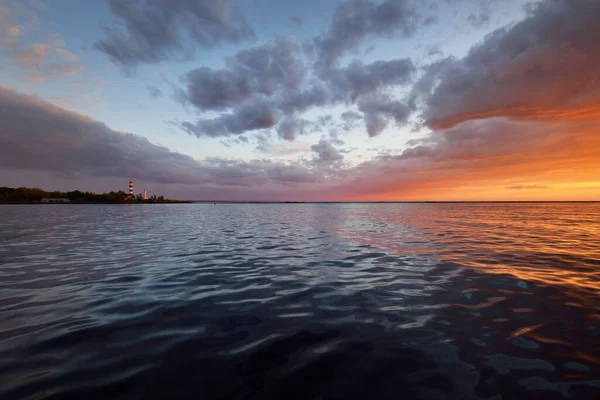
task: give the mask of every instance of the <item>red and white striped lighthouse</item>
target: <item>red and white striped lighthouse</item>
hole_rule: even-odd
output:
[[[132,180],[130,180],[129,183],[129,195],[132,196],[133,196],[134,191],[133,193],[133,191],[134,185]]]

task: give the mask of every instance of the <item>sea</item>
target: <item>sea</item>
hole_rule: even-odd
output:
[[[600,203],[208,204],[0,205],[0,399],[545,399],[600,399]]]

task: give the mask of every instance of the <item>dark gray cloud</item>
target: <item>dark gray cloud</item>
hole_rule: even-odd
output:
[[[112,130],[104,124],[87,117],[63,109],[34,96],[24,95],[0,86],[0,170],[23,171],[44,171],[59,177],[77,179],[90,178],[97,179],[112,178],[133,179],[161,184],[202,184],[217,186],[239,186],[248,187],[259,185],[269,188],[301,182],[319,182],[323,180],[323,173],[315,168],[266,160],[243,161],[212,158],[201,161],[153,144],[143,137],[129,133],[120,133]]]
[[[223,114],[216,118],[199,120],[196,124],[185,122],[180,125],[187,132],[198,137],[206,136],[209,137],[217,137],[233,135],[261,129],[271,128],[276,125],[280,118],[280,112],[272,107],[266,102],[249,102],[237,108],[235,113]]]
[[[236,94],[230,94],[219,97],[218,105],[224,106],[242,102],[230,112],[211,119],[202,119],[194,124],[186,122],[181,125],[185,131],[198,137],[206,136],[212,137],[236,135],[255,130],[271,128],[278,124],[283,116],[288,116],[292,122],[295,116],[313,108],[329,105],[353,103],[366,94],[374,94],[383,89],[398,85],[410,83],[416,69],[413,63],[407,59],[380,61],[367,64],[357,61],[344,68],[327,72],[319,79],[315,79],[296,89],[285,86],[269,97],[260,92],[246,99],[238,96],[237,89],[232,89]],[[291,140],[296,136],[299,128],[298,124],[284,121],[283,126],[278,132],[284,138]],[[201,111],[202,104],[212,107],[215,103],[214,99],[208,100],[200,96],[196,100],[190,99],[188,91],[186,100],[198,106]]]
[[[396,59],[388,61],[377,61],[367,64],[365,64],[360,61],[355,61],[344,68],[329,71],[321,75],[322,79],[328,82],[333,98],[339,101],[354,103],[361,95],[375,92],[381,89],[396,85],[403,85],[412,81],[416,68],[410,59]]]
[[[318,116],[315,122],[317,126],[317,127],[322,129],[327,127],[331,125],[334,121],[333,115],[329,114],[325,115]]]
[[[387,0],[378,2],[369,0],[344,1],[336,10],[328,32],[311,43],[302,43],[290,38],[280,38],[272,42],[241,51],[225,60],[225,67],[220,69],[203,67],[192,70],[182,78],[183,87],[177,90],[179,100],[184,104],[192,105],[201,112],[218,110],[219,116],[181,124],[185,131],[199,137],[205,136],[212,137],[237,135],[256,130],[274,128],[279,136],[290,141],[310,129],[320,129],[320,123],[302,120],[301,114],[314,108],[334,105],[355,103],[364,95],[374,95],[389,88],[410,83],[417,69],[410,59],[397,59],[366,64],[357,60],[342,68],[315,69],[306,60],[322,52],[331,52],[336,57],[358,45],[364,38],[380,36],[402,32],[407,35],[413,31],[417,22],[413,5],[409,5],[410,0]],[[383,118],[391,113],[368,114],[368,119]]]
[[[390,121],[394,121],[398,126],[405,125],[410,114],[410,109],[405,103],[392,99],[388,96],[371,96],[363,98],[359,102],[359,110],[363,112],[368,134],[369,136],[373,137],[378,135],[386,128]]]
[[[443,55],[443,51],[441,49],[439,45],[432,45],[427,48],[427,53],[426,51],[427,56],[432,57],[440,56]]]
[[[410,36],[415,32],[418,26],[416,9],[411,4],[410,0],[385,0],[381,1],[365,0],[344,0],[336,9],[331,23],[326,33],[318,37],[314,40],[320,67],[331,68],[336,66],[345,53],[355,50],[368,38],[387,36],[398,34],[405,36]]]
[[[161,97],[163,93],[162,92],[158,87],[152,85],[148,85],[147,88],[147,89],[149,93],[152,98],[156,98]]]
[[[263,153],[268,153],[270,152],[272,147],[271,140],[270,136],[267,134],[259,134],[255,136],[256,142],[256,144],[255,151]]]
[[[302,135],[307,133],[307,129],[312,125],[309,121],[293,116],[288,116],[281,121],[278,125],[276,130],[280,138],[290,141],[295,140],[298,135]]]
[[[333,128],[335,129],[330,129],[328,136],[329,137],[329,141],[332,145],[341,146],[345,144],[345,142],[344,141],[340,139],[341,132],[337,129]]]
[[[430,15],[424,18],[423,24],[426,26],[427,26],[435,24],[439,22],[439,18],[438,16]]]
[[[295,25],[299,27],[300,26],[304,23],[304,21],[301,17],[297,16],[291,16],[290,18],[291,22],[295,24]]]
[[[219,142],[224,146],[228,148],[231,148],[235,142],[228,140],[220,140]]]
[[[487,14],[482,12],[482,13],[471,13],[467,19],[474,27],[479,28],[483,25],[489,22],[490,18],[491,17]]]
[[[78,114],[67,111],[35,97],[19,94],[11,90],[0,87],[0,164],[2,168],[46,170],[64,174],[77,174],[112,177],[121,176],[129,176],[162,183],[173,182],[188,183],[202,181],[203,174],[198,170],[200,165],[191,158],[152,144],[143,137],[130,134],[123,134],[113,131],[105,125]]]
[[[351,122],[361,120],[362,118],[360,114],[356,112],[352,111],[346,111],[341,114],[341,120]]]
[[[289,90],[279,93],[278,96],[272,99],[273,104],[287,114],[292,113],[302,113],[314,107],[320,107],[335,103],[330,89],[325,82],[315,81],[308,86],[299,90]]]
[[[363,121],[363,115],[357,112],[353,111],[344,111],[340,116],[341,120],[338,127],[344,131],[349,131],[353,129],[357,128],[361,121]]]
[[[600,74],[600,54],[597,40],[600,36],[600,3],[596,0],[548,0],[531,4],[526,19],[514,25],[497,30],[486,36],[482,43],[472,48],[464,59],[450,58],[432,65],[415,89],[425,108],[423,115],[428,125],[437,128],[448,127],[469,119],[499,116],[528,119],[584,119],[596,118],[600,113]]]
[[[311,149],[314,153],[314,162],[321,164],[331,164],[343,160],[343,154],[327,140],[322,139],[316,144],[311,146]]]
[[[302,51],[300,43],[293,39],[287,38],[252,48],[240,51],[232,57],[226,59],[226,68],[216,70],[205,67],[195,69],[186,74],[183,80],[186,86],[180,96],[183,102],[192,104],[202,110],[221,110],[235,106],[256,95],[270,96],[280,89],[295,89],[299,87],[307,72],[302,56]]]
[[[238,137],[233,137],[224,139],[219,141],[219,142],[225,146],[225,147],[230,148],[236,145],[243,145],[248,144],[250,143],[249,139],[245,136],[236,136]]]
[[[125,30],[105,28],[105,38],[95,43],[95,47],[106,54],[116,64],[126,67],[134,67],[139,64],[152,64],[168,59],[189,57],[197,47],[209,48],[226,42],[235,43],[254,37],[254,32],[236,6],[234,0],[108,0],[111,11],[120,23],[124,25]]]

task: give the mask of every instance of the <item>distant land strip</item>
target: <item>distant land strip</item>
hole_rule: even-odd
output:
[[[73,204],[133,204],[137,203],[168,204],[284,204],[477,204],[488,203],[492,204],[523,203],[599,203],[600,201],[524,201],[502,200],[468,201],[389,201],[281,201],[259,200],[252,201],[236,200],[179,200],[167,199],[162,196],[153,195],[146,199],[140,194],[132,196],[123,191],[119,191],[99,194],[88,192],[83,192],[78,190],[66,192],[54,191],[46,191],[42,189],[21,187],[17,188],[5,187],[0,187],[0,204],[62,204],[66,203]]]
[[[153,195],[145,199],[142,194],[132,196],[122,191],[112,192],[99,194],[90,192],[83,192],[78,190],[66,192],[54,191],[46,191],[42,189],[21,187],[17,188],[5,187],[0,187],[0,204],[104,204],[149,203],[192,203],[188,201],[166,199],[161,195],[159,196]]]

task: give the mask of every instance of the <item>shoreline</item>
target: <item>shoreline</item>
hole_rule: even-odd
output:
[[[167,200],[165,201],[143,201],[139,202],[135,201],[131,202],[81,202],[54,203],[48,202],[34,201],[0,202],[0,205],[84,205],[82,204],[91,205],[116,204],[186,204],[197,203],[193,201],[177,200]]]
[[[549,201],[539,200],[541,201],[370,201],[346,201],[338,201],[322,202],[316,201],[312,202],[308,201],[229,201],[186,200],[164,200],[166,201],[116,202],[84,202],[54,203],[35,201],[0,202],[0,205],[92,205],[115,204],[205,204],[209,205],[214,203],[219,204],[289,204],[383,204],[525,204],[529,203],[533,204],[554,203],[600,203],[600,200]]]

